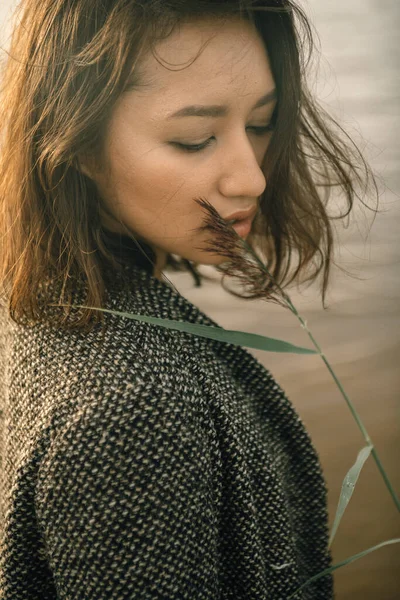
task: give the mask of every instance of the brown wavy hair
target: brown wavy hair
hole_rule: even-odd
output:
[[[93,181],[79,170],[79,157],[87,153],[100,158],[106,130],[116,100],[127,89],[141,89],[140,57],[172,33],[179,24],[201,17],[227,17],[236,15],[254,22],[265,43],[278,96],[274,117],[275,128],[262,167],[268,184],[260,200],[261,212],[247,241],[268,257],[272,275],[282,287],[294,281],[312,281],[323,271],[322,298],[324,302],[333,250],[332,220],[347,217],[353,207],[357,186],[372,182],[377,192],[375,177],[355,144],[342,128],[315,100],[307,87],[306,70],[315,49],[312,26],[301,8],[288,0],[27,0],[22,0],[16,12],[11,44],[1,70],[0,117],[1,144],[0,155],[0,293],[7,300],[10,316],[18,323],[25,318],[34,323],[44,318],[46,305],[39,302],[39,290],[45,280],[61,281],[70,306],[74,283],[78,278],[86,284],[86,305],[103,307],[107,288],[106,269],[121,269],[124,260],[104,243],[105,234],[100,215],[101,199]],[[58,326],[87,329],[104,318],[100,311],[82,310],[78,320],[68,322],[69,308],[53,320]],[[167,268],[191,271],[198,286],[205,275],[199,273],[195,263],[168,255]],[[348,208],[338,216],[328,215],[328,201],[334,188],[339,188]],[[144,244],[141,249],[154,265],[154,252]]]

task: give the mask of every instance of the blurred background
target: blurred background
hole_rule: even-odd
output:
[[[334,267],[325,311],[322,307],[318,284],[298,291],[295,287],[288,291],[294,304],[305,319],[359,413],[396,491],[400,495],[400,367],[400,245],[398,241],[400,226],[400,182],[399,53],[400,2],[395,0],[301,0],[300,4],[310,18],[317,32],[316,42],[321,54],[310,67],[309,84],[326,110],[337,119],[356,142],[378,177],[381,212],[376,217],[359,203],[348,227],[336,226],[338,245],[335,260],[357,278],[350,278]],[[250,350],[274,375],[293,403],[310,433],[321,460],[328,486],[330,521],[332,525],[344,476],[365,444],[346,404],[324,364],[317,356],[282,355]],[[243,330],[279,338],[301,345],[310,346],[308,338],[293,314],[281,307],[259,301],[247,301],[234,298],[221,288],[218,275],[211,267],[201,267],[201,271],[214,277],[215,281],[195,289],[191,277],[186,273],[166,274],[183,295],[225,328]],[[400,517],[371,456],[363,470],[332,547],[335,563],[384,541],[400,536]],[[394,600],[400,597],[400,545],[389,545],[335,572],[336,600]],[[4,61],[11,28],[10,18],[17,0],[0,0],[0,58]],[[370,206],[375,207],[373,198],[364,198]]]

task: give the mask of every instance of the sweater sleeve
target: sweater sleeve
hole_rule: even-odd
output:
[[[217,515],[213,493],[212,469],[206,431],[194,402],[190,397],[180,398],[170,391],[156,390],[152,389],[109,395],[102,401],[84,402],[53,439],[39,470],[35,501],[38,522],[58,597],[65,600],[210,599],[218,598],[217,539]]]

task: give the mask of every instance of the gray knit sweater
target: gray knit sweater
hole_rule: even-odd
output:
[[[248,351],[240,347],[104,313],[108,328],[102,341],[100,326],[88,334],[63,330],[41,323],[29,328],[12,322],[3,309],[0,319],[1,487],[1,531],[0,598],[4,600],[126,600],[130,599],[197,600],[285,600],[308,578],[329,566],[326,489],[316,452],[295,410],[269,372]],[[106,308],[214,326],[219,326],[171,287],[137,266],[128,265],[119,277],[129,281],[129,291],[115,286],[107,300]],[[328,600],[334,596],[330,574],[303,589],[295,598]],[[77,291],[75,303],[83,302]]]

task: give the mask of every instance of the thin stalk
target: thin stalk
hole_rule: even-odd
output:
[[[400,501],[392,486],[390,481],[385,471],[372,441],[355,408],[336,375],[323,352],[308,327],[306,322],[298,312],[290,298],[282,289],[278,284],[277,286],[286,303],[291,311],[297,318],[324,362],[328,369],[345,400],[367,444],[372,447],[371,453],[375,461],[387,487],[398,510],[400,511]],[[247,244],[245,240],[241,238],[241,242],[247,250],[256,260],[263,271],[271,278],[272,277],[267,268]]]

